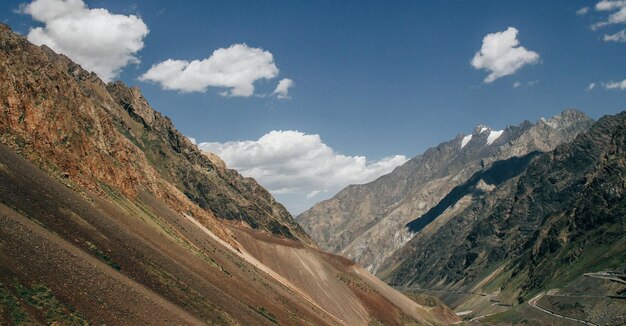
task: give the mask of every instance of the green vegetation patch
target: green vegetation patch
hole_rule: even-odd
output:
[[[20,304],[19,300],[14,294],[10,292],[8,288],[1,283],[0,284],[0,322],[3,324],[11,324],[18,325],[23,323],[27,321],[27,317],[25,312],[22,308]]]
[[[408,291],[403,293],[406,296],[418,304],[425,307],[438,307],[442,306],[442,304],[440,300],[432,296],[425,294]]]
[[[49,324],[58,323],[64,325],[88,325],[86,319],[77,312],[70,306],[65,304],[55,297],[54,293],[48,288],[40,284],[24,285],[15,280],[9,284],[4,284],[0,283],[0,323],[11,325],[36,324],[44,323]]]
[[[191,286],[171,273],[167,271],[157,264],[150,262],[144,263],[144,268],[150,278],[159,284],[163,287],[165,297],[175,302],[178,302],[181,307],[197,315],[210,325],[228,325],[235,323],[227,313],[213,303],[206,297]]]
[[[254,309],[257,313],[274,323],[277,324],[278,324],[278,322],[275,316],[264,308],[265,307],[260,306]]]
[[[512,325],[528,324],[528,320],[524,316],[514,309],[507,311],[490,316],[489,316],[479,321],[489,324],[497,324],[504,323]]]
[[[88,241],[86,241],[87,246],[91,254],[98,258],[100,260],[108,265],[113,268],[119,271],[122,268],[119,264],[114,261],[108,256],[99,248],[94,244]]]

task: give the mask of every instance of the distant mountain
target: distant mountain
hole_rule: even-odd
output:
[[[626,304],[623,299],[626,281],[626,112],[613,116],[605,116],[572,142],[559,146],[553,151],[542,154],[533,153],[521,158],[493,163],[491,168],[477,173],[465,183],[457,187],[436,206],[448,207],[463,206],[445,213],[436,208],[420,218],[441,220],[435,228],[432,223],[422,229],[418,218],[407,225],[419,234],[386,262],[380,273],[389,282],[397,286],[422,289],[443,289],[463,293],[487,293],[493,302],[515,305],[528,301],[541,291],[569,288],[575,290],[572,295],[546,295],[550,298],[543,305],[551,304],[553,310],[564,309],[597,323],[622,324],[626,319]],[[617,287],[610,294],[596,295],[598,285],[585,285],[584,274],[602,271],[616,272],[612,278]],[[514,166],[524,166],[519,175],[497,180],[493,178],[504,166],[509,166],[506,171],[518,170]],[[579,308],[572,309],[576,301]]]
[[[410,300],[350,261],[318,250],[314,242],[275,199],[255,181],[227,168],[218,157],[204,155],[174,128],[170,120],[152,109],[137,88],[130,88],[119,82],[104,84],[98,77],[44,46],[38,48],[0,23],[0,324],[83,324],[142,325],[146,324],[291,325],[445,324],[459,320],[446,306],[438,305],[435,310]]]
[[[546,152],[554,149],[557,145],[571,141],[579,134],[589,128],[593,121],[583,113],[569,109],[547,120],[543,118],[534,124],[526,121],[518,126],[511,126],[499,131],[483,126],[477,126],[472,134],[459,136],[426,151],[397,168],[393,172],[367,184],[349,186],[330,199],[319,203],[297,217],[297,221],[315,240],[321,248],[355,260],[375,274],[388,258],[412,239],[416,230],[424,227],[425,219],[411,223],[417,218],[426,214],[432,209],[447,209],[447,207],[434,207],[454,188],[466,182],[476,173],[490,167],[494,162],[525,156],[535,151]],[[504,180],[509,176],[505,170]],[[435,217],[431,213],[427,219]]]

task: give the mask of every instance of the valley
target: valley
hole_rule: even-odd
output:
[[[622,80],[626,16],[626,0],[599,0],[585,4],[573,2],[360,2],[188,2],[177,4],[149,1],[11,0],[0,3],[0,325],[335,325],[339,326],[478,325],[626,325],[626,112],[623,107],[626,80]]]

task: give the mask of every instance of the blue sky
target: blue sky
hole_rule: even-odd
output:
[[[132,26],[143,47],[130,53],[136,59],[122,65],[120,73],[111,77],[139,87],[153,107],[171,118],[180,131],[200,142],[212,142],[207,147],[220,153],[230,165],[256,177],[296,214],[316,201],[330,196],[348,183],[368,181],[389,170],[406,159],[461,133],[468,133],[480,123],[499,129],[509,125],[554,115],[566,108],[578,108],[594,118],[626,110],[626,90],[617,83],[626,80],[626,42],[604,40],[604,35],[616,35],[626,27],[616,15],[615,23],[591,28],[596,24],[608,21],[626,5],[617,1],[356,1],[85,1],[82,10],[67,16],[71,20],[96,8],[104,8],[112,15],[137,16]],[[235,44],[248,45],[243,51],[270,52],[276,72],[259,73],[271,77],[255,79],[253,96],[230,96],[222,94],[237,88],[206,86],[204,93],[163,89],[162,81],[139,78],[157,64],[169,59],[190,61],[208,59],[217,49],[227,49]],[[485,35],[506,31],[510,27],[516,28],[518,45],[538,56],[533,62],[531,57],[514,72],[488,83],[484,82],[490,71],[475,68],[470,62],[481,48]],[[32,28],[41,27],[51,38],[51,18],[40,18],[44,14],[19,8],[22,1],[3,1],[0,5],[0,19],[25,36]],[[272,93],[281,79],[292,79],[294,84],[283,99]],[[38,0],[53,9],[66,3],[58,0]],[[598,10],[603,4],[614,7],[610,10]],[[83,3],[79,0],[71,0],[77,7]]]

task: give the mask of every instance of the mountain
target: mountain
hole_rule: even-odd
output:
[[[626,279],[626,111],[614,116],[605,116],[572,142],[559,146],[553,151],[519,158],[525,166],[518,175],[496,182],[487,175],[497,173],[498,165],[475,174],[470,180],[453,190],[440,204],[452,208],[468,196],[470,204],[456,210],[431,230],[417,228],[418,219],[408,224],[419,234],[387,261],[380,274],[393,285],[417,289],[434,289],[457,293],[472,293],[480,295],[461,300],[465,309],[480,309],[480,301],[516,306],[527,301],[532,306],[538,302],[554,311],[565,310],[567,315],[598,324],[623,324],[626,319],[626,303],[624,299]],[[491,186],[477,192],[478,179]],[[605,284],[590,281],[593,277],[605,279]],[[510,165],[514,162],[501,161],[499,165]]]
[[[569,109],[547,120],[543,118],[534,124],[526,121],[518,126],[511,126],[499,131],[483,126],[477,126],[471,135],[462,135],[429,149],[388,174],[366,184],[349,186],[330,199],[319,203],[297,217],[297,221],[315,240],[321,248],[355,260],[374,273],[378,272],[385,261],[410,240],[415,234],[405,225],[425,214],[441,201],[453,188],[462,184],[479,171],[489,167],[495,162],[525,155],[535,151],[545,152],[554,149],[557,145],[573,140],[577,135],[590,127],[592,120],[583,113]]]
[[[0,26],[0,324],[197,324],[290,325],[445,324],[459,320],[446,306],[432,307],[410,300],[349,260],[320,251],[314,242],[272,196],[252,179],[243,177],[229,168],[216,156],[207,156],[174,128],[171,121],[151,108],[138,89],[129,87],[120,82],[105,84],[96,76],[45,46],[38,47],[11,31],[7,25]]]

